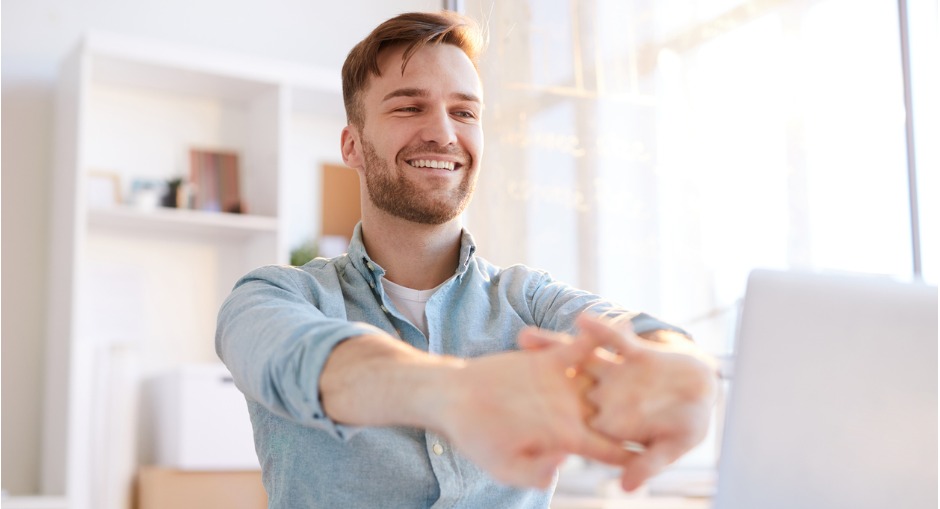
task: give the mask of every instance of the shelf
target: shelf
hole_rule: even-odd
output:
[[[141,210],[127,206],[116,206],[107,208],[93,208],[88,211],[89,226],[106,230],[150,233],[169,232],[176,234],[204,235],[216,237],[247,237],[261,233],[276,233],[278,228],[277,219],[273,217],[167,208],[159,208],[152,210]]]
[[[43,496],[11,496],[2,498],[2,503],[3,509],[68,509],[68,501],[65,497]]]

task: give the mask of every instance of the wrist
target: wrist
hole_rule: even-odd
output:
[[[460,392],[464,387],[459,378],[466,368],[467,361],[456,357],[439,355],[428,355],[417,363],[401,366],[407,373],[402,374],[410,380],[405,385],[406,398],[402,407],[402,416],[404,420],[401,424],[430,430],[436,433],[446,436],[460,403]]]

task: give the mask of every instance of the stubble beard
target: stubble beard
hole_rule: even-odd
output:
[[[421,190],[402,173],[395,173],[388,163],[379,157],[375,148],[368,140],[362,139],[364,159],[364,172],[367,190],[373,204],[381,210],[396,217],[417,223],[431,225],[440,225],[452,220],[461,214],[469,204],[475,185],[475,181],[468,168],[462,168],[463,176],[459,185],[443,197],[433,196],[426,191]]]

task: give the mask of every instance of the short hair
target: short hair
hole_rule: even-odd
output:
[[[342,83],[344,103],[348,123],[361,127],[364,121],[364,114],[361,103],[361,94],[366,89],[371,76],[381,76],[378,60],[380,53],[389,47],[401,45],[405,46],[401,68],[403,74],[411,57],[420,49],[429,44],[451,44],[458,47],[466,54],[477,70],[479,59],[485,45],[483,34],[476,22],[470,18],[452,11],[444,11],[430,13],[417,12],[401,14],[382,23],[352,49],[348,55],[342,68]]]

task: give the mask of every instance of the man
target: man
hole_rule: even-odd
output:
[[[220,311],[216,347],[247,399],[270,506],[277,508],[320,507],[548,507],[557,466],[571,452],[624,467],[624,485],[630,489],[696,443],[705,431],[713,384],[707,363],[668,344],[689,344],[682,336],[647,315],[630,313],[596,297],[552,280],[546,273],[521,266],[498,268],[475,256],[472,237],[462,229],[458,218],[472,196],[482,151],[482,92],[476,66],[482,40],[470,20],[447,12],[436,14],[404,14],[384,23],[352,50],[343,68],[343,91],[349,125],[341,133],[343,161],[360,174],[363,214],[346,255],[331,259],[317,259],[300,268],[264,267],[242,278]],[[662,344],[643,346],[625,328],[588,316],[584,311],[630,320],[633,328]],[[625,440],[647,446],[647,451],[622,447]]]

